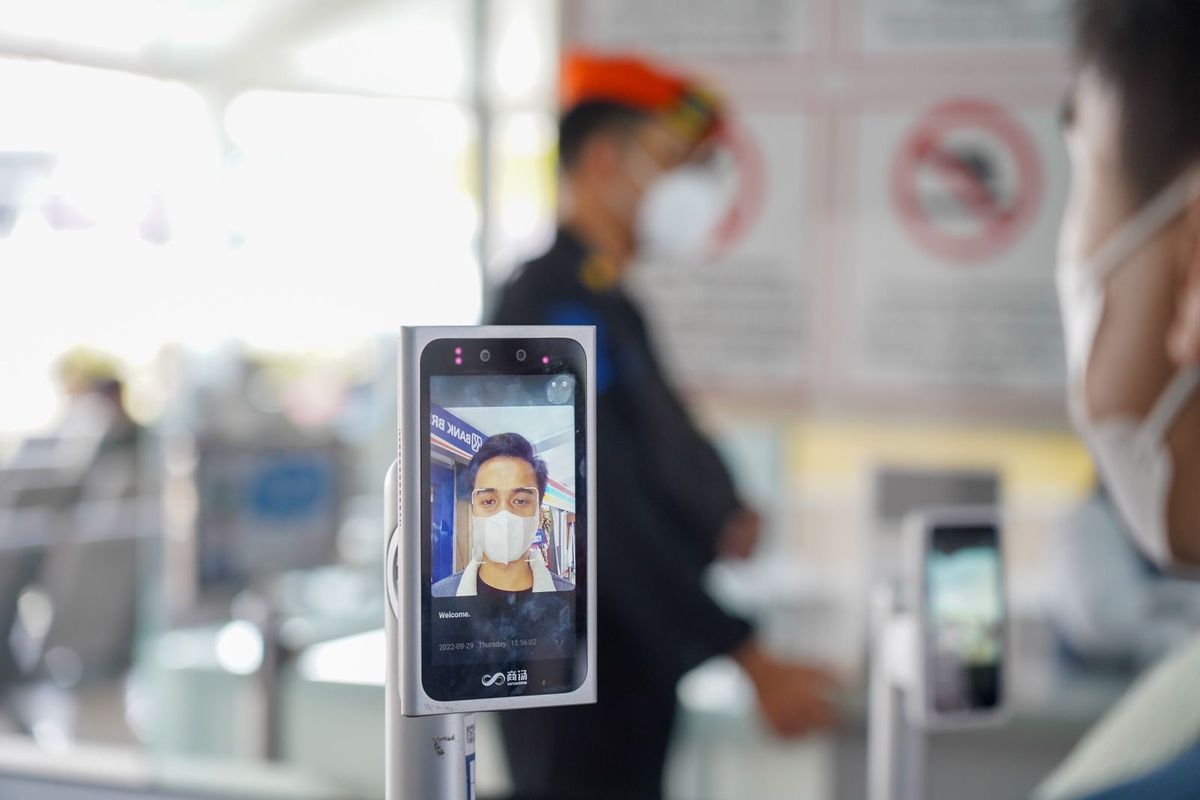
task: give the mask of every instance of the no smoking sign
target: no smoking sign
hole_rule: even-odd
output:
[[[923,115],[904,138],[892,164],[890,183],[891,201],[904,227],[921,248],[941,259],[960,264],[976,264],[1003,254],[1021,235],[1035,216],[1042,194],[1042,174],[1034,142],[1019,121],[998,105],[975,99],[959,99],[940,104]]]

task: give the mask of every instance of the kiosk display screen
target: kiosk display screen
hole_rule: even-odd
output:
[[[579,686],[586,675],[588,553],[586,531],[586,364],[583,350],[573,339],[438,339],[426,346],[421,357],[423,432],[422,463],[422,680],[426,693],[437,701],[570,692]]]
[[[925,602],[926,660],[929,678],[929,702],[936,713],[951,714],[996,709],[1002,702],[1002,670],[1005,642],[1005,608],[1002,561],[998,528],[989,525],[938,525],[931,530],[924,568]]]

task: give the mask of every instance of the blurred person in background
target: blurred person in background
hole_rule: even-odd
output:
[[[5,489],[0,501],[5,505],[46,504],[62,506],[74,502],[82,494],[92,497],[129,497],[136,493],[139,474],[138,457],[141,428],[128,414],[124,405],[124,384],[119,363],[112,357],[100,351],[79,347],[64,354],[56,363],[56,375],[66,399],[62,416],[47,434],[26,438],[5,466]]]
[[[139,475],[138,458],[141,428],[129,415],[125,406],[125,385],[115,361],[83,349],[77,349],[65,355],[59,364],[59,378],[69,398],[69,407],[58,432],[63,436],[82,435],[96,437],[96,450],[90,468],[89,489],[92,494],[129,497],[136,493]]]
[[[658,361],[644,317],[622,285],[631,263],[644,249],[681,251],[680,244],[703,242],[705,230],[687,213],[707,214],[708,202],[689,172],[702,168],[722,119],[720,104],[702,86],[636,59],[574,54],[564,59],[559,143],[561,202],[559,231],[550,251],[520,268],[500,296],[491,322],[504,325],[595,325],[597,333],[598,454],[598,700],[596,705],[510,712],[501,717],[510,766],[519,796],[565,798],[656,798],[661,795],[664,763],[676,705],[676,685],[683,674],[714,655],[732,655],[751,678],[764,718],[778,735],[800,735],[832,724],[831,680],[820,668],[775,659],[757,643],[749,623],[725,613],[703,588],[705,568],[719,556],[748,557],[761,530],[759,516],[744,504],[716,450],[694,424]]]
[[[139,525],[145,484],[141,454],[145,431],[125,410],[123,368],[115,358],[93,349],[78,346],[59,358],[54,369],[66,401],[59,421],[45,434],[26,437],[0,473],[0,512],[0,536],[6,548],[0,569],[0,704],[20,729],[28,732],[51,729],[68,738],[75,735],[77,707],[74,693],[82,684],[117,680],[133,658]]]
[[[1064,114],[1066,142],[1072,169],[1071,186],[1061,230],[1057,282],[1067,350],[1069,412],[1131,537],[1143,555],[1165,571],[1196,575],[1200,565],[1200,267],[1200,3],[1195,0],[1083,0],[1074,4],[1075,80]],[[1200,797],[1200,637],[1195,637],[1141,678],[1036,793],[1039,798],[1169,799]]]

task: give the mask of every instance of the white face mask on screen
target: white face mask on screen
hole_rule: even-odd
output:
[[[488,559],[494,562],[506,564],[526,557],[535,535],[538,525],[537,517],[520,517],[505,509],[491,516],[483,517],[472,515],[472,528],[477,546],[481,547]]]
[[[1121,416],[1094,420],[1086,410],[1085,375],[1103,308],[1106,281],[1200,194],[1200,172],[1192,172],[1171,183],[1122,226],[1086,262],[1061,262],[1055,272],[1067,354],[1069,409],[1074,426],[1088,446],[1107,487],[1141,551],[1160,568],[1173,566],[1167,523],[1167,507],[1173,476],[1172,456],[1165,437],[1178,413],[1200,384],[1200,365],[1181,370],[1172,378],[1144,420]]]

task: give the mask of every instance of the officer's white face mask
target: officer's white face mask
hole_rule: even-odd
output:
[[[636,237],[642,252],[649,257],[684,258],[701,258],[709,254],[715,245],[716,232],[728,209],[728,193],[718,172],[712,167],[686,164],[664,173],[652,181],[642,197],[636,220]]]
[[[730,207],[734,179],[732,165],[726,160],[715,156],[703,164],[688,162],[664,171],[647,151],[637,148],[629,155],[632,180],[642,191],[634,222],[636,240],[642,257],[698,260],[710,256],[716,244],[718,230]]]
[[[472,529],[475,541],[483,550],[488,559],[494,562],[507,564],[525,557],[533,541],[538,525],[537,517],[520,517],[507,510],[502,510],[490,516],[483,517],[472,515]]]
[[[1168,568],[1172,562],[1167,523],[1167,508],[1173,473],[1172,457],[1165,437],[1173,421],[1200,383],[1200,365],[1184,369],[1172,378],[1144,420],[1124,416],[1096,419],[1088,413],[1085,396],[1085,376],[1104,305],[1105,284],[1110,277],[1200,194],[1200,173],[1190,173],[1168,186],[1123,225],[1087,261],[1062,260],[1056,269],[1056,280],[1066,345],[1069,387],[1069,410],[1075,427],[1091,451],[1096,465],[1141,551],[1157,565]]]

